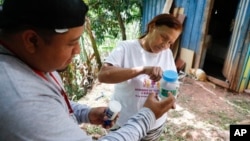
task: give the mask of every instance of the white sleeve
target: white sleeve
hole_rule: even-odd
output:
[[[109,63],[113,65],[113,66],[122,67],[122,65],[124,62],[123,63],[124,58],[124,54],[125,50],[124,49],[124,45],[122,43],[124,42],[118,42],[117,47],[113,49],[109,56],[106,58],[104,62],[107,63]]]

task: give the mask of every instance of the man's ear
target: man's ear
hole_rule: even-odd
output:
[[[30,53],[34,53],[38,45],[38,37],[37,33],[32,30],[27,30],[23,32],[22,35],[22,39],[26,50]]]

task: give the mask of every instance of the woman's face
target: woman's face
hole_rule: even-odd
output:
[[[147,50],[153,53],[158,53],[166,49],[170,48],[179,36],[181,32],[180,30],[177,30],[173,28],[169,28],[168,26],[158,26],[160,27],[153,26],[155,27],[151,28],[148,34],[146,39],[147,45]]]

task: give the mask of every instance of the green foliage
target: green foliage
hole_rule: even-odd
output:
[[[124,33],[129,35],[129,37],[136,36],[135,31],[139,30],[140,24],[139,24],[141,16],[141,1],[139,0],[84,0],[89,6],[88,18],[90,19],[90,24],[98,49],[101,58],[105,58],[112,50],[115,47],[118,40],[121,40],[121,37],[124,32],[122,25],[124,25],[126,29],[129,29]],[[92,86],[95,81],[98,72],[97,70],[98,66],[96,61],[94,58],[97,56],[93,50],[93,43],[90,38],[86,36],[87,32],[86,28],[81,41],[81,47],[82,49],[80,55],[76,58],[74,62],[70,64],[70,65],[66,71],[60,73],[63,79],[65,86],[65,88],[68,93],[69,98],[76,101],[85,95]],[[117,20],[121,16],[122,21]]]
[[[140,0],[104,0],[106,1],[100,0],[89,0],[89,3],[88,3],[90,10],[88,14],[89,18],[91,19],[91,23],[92,29],[94,32],[96,36],[96,40],[98,44],[103,44],[101,43],[105,40],[106,36],[112,36],[115,38],[120,38],[121,36],[121,28],[119,25],[119,15],[121,15],[122,20],[125,25],[131,23],[135,21],[140,21],[141,17],[141,10],[142,4]]]
[[[109,53],[115,46],[116,42],[121,39],[122,30],[121,23],[118,22],[118,17],[121,16],[122,22],[125,26],[126,29],[132,28],[132,31],[128,30],[127,32],[130,36],[135,35],[135,29],[140,29],[138,24],[135,25],[138,27],[131,27],[134,23],[140,21],[141,17],[141,12],[142,4],[141,0],[82,0],[89,5],[89,9],[88,16],[91,22],[91,27],[95,36],[95,40],[99,46],[98,50],[99,50],[102,58],[106,57]],[[97,74],[97,67],[96,62],[93,56],[93,52],[92,45],[86,35],[82,35],[85,37],[81,41],[81,52],[79,56],[74,60],[64,72],[60,72],[67,92],[70,99],[77,101],[87,93],[89,89],[91,89]],[[0,0],[0,5],[2,5],[4,0]]]
[[[96,78],[96,68],[97,66],[94,59],[92,60],[88,59],[91,57],[87,55],[93,53],[89,50],[88,49],[88,42],[87,37],[83,35],[84,37],[81,38],[80,43],[81,47],[81,51],[80,55],[75,57],[73,62],[71,63],[65,71],[61,72],[60,73],[61,76],[63,80],[65,88],[68,94],[68,96],[71,100],[76,101],[87,94],[88,90],[91,89],[95,78]]]
[[[62,76],[66,91],[67,91],[68,95],[71,100],[75,100],[75,101],[79,99],[87,93],[86,90],[80,87],[79,78],[80,77],[82,76],[80,75],[79,74],[79,70],[77,70],[77,63],[73,62],[74,63],[71,63],[65,71],[60,73],[61,75]]]

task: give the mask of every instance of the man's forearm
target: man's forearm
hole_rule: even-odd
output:
[[[155,118],[154,114],[150,109],[146,108],[142,108],[138,113],[129,119],[127,123],[118,130],[116,131],[111,132],[107,135],[100,139],[100,141],[136,141],[140,140],[143,136],[145,136],[155,122],[156,119]]]
[[[71,101],[70,102],[70,103],[72,107],[76,118],[78,123],[88,123],[90,122],[88,116],[89,111],[90,113],[90,107],[89,107],[86,105],[81,104]]]

